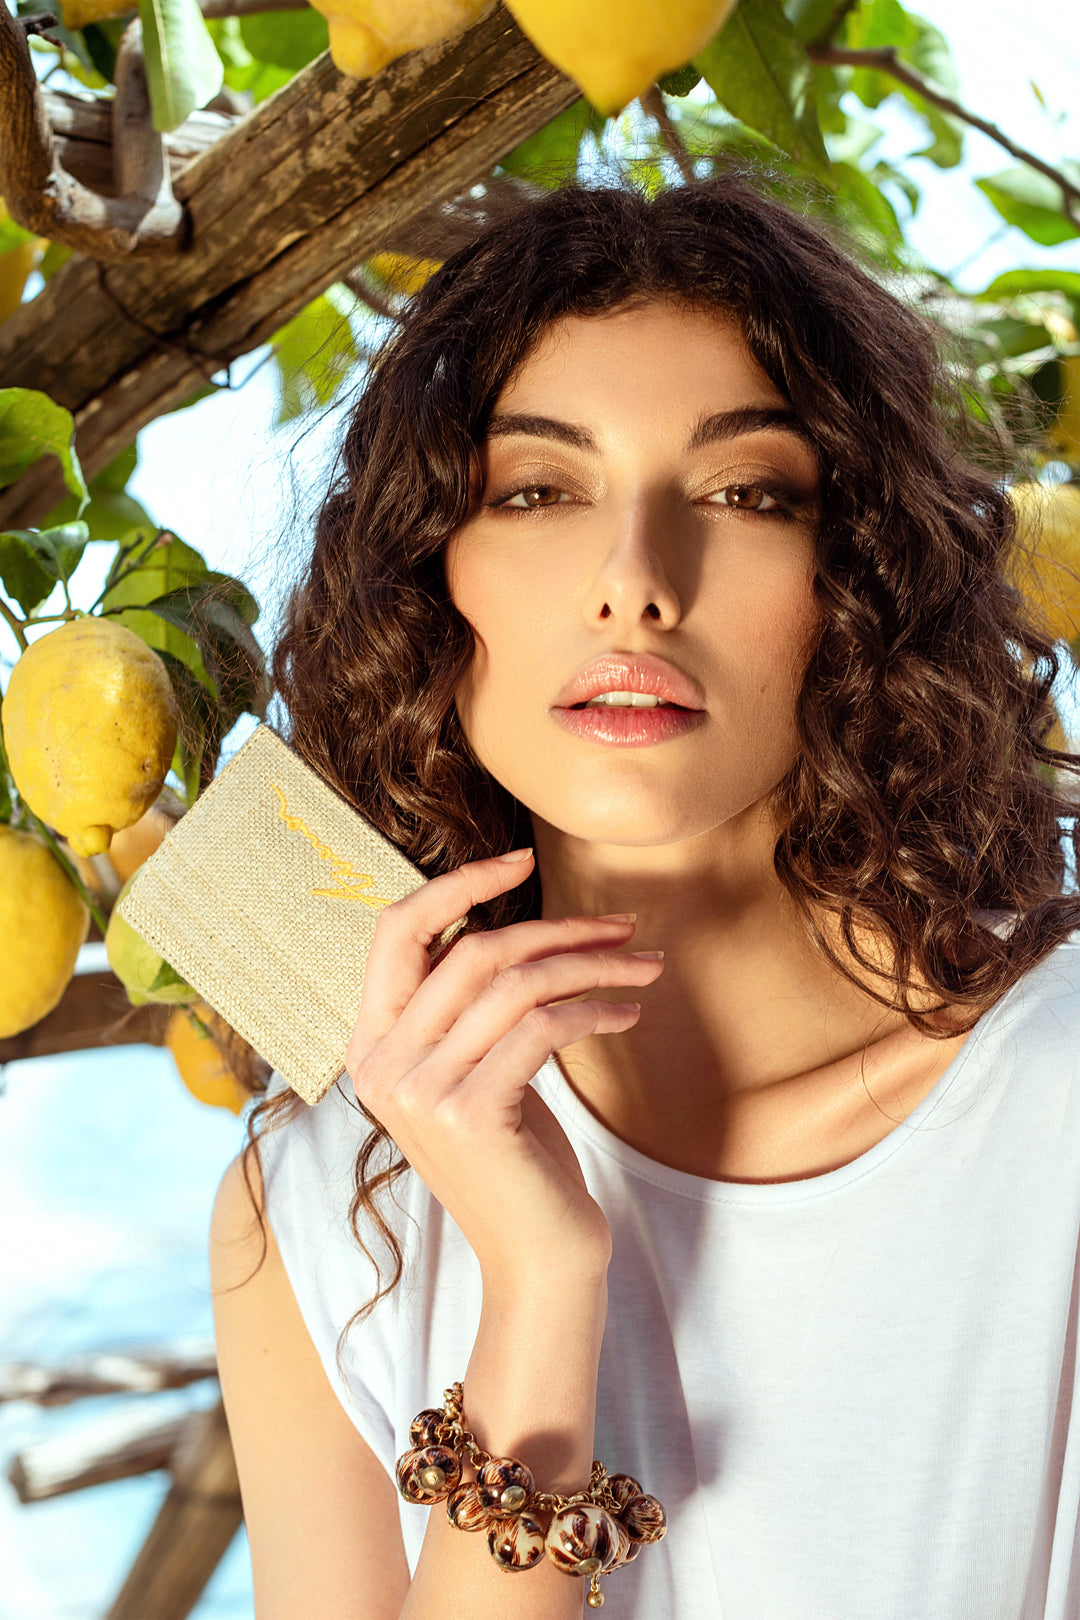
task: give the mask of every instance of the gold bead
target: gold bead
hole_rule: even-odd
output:
[[[527,1498],[527,1491],[520,1485],[510,1485],[503,1490],[500,1500],[502,1508],[508,1512],[516,1512],[523,1506]]]
[[[598,1586],[592,1586],[586,1597],[586,1602],[587,1606],[596,1609],[604,1606],[605,1600],[604,1594],[600,1590]]]
[[[437,1466],[431,1465],[420,1470],[419,1479],[424,1488],[430,1490],[442,1490],[446,1483],[446,1476],[445,1471]]]

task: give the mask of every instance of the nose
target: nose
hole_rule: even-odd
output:
[[[655,543],[662,526],[661,514],[644,498],[619,512],[611,511],[611,525],[600,539],[603,554],[588,585],[584,605],[588,622],[611,621],[631,628],[645,619],[669,629],[681,619],[683,608]]]

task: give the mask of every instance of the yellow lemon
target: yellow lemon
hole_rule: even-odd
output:
[[[105,858],[121,882],[125,883],[149,856],[153,854],[183,813],[184,809],[179,800],[166,788],[152,807],[137,821],[130,826],[115,832]]]
[[[391,291],[411,297],[422,288],[433,273],[440,268],[441,261],[425,258],[416,258],[408,255],[390,252],[378,252],[369,258],[368,265],[387,285]]]
[[[113,907],[105,934],[106,953],[111,967],[123,985],[131,1003],[136,1006],[152,1002],[175,1004],[190,1004],[198,999],[198,994]],[[124,883],[117,898],[117,905],[126,896],[134,876]]]
[[[405,52],[432,44],[464,29],[488,9],[493,0],[314,0],[315,8],[327,18],[330,55],[340,72],[356,77],[368,77]]]
[[[113,831],[136,823],[159,795],[175,749],[178,717],[175,696],[164,664],[136,633],[106,618],[81,616],[34,642],[15,664],[2,705],[3,733],[11,771],[19,793],[35,814],[66,837],[77,854],[91,857],[108,849]]]
[[[166,1033],[165,1044],[172,1054],[184,1084],[198,1100],[211,1106],[224,1107],[238,1115],[248,1100],[248,1094],[235,1078],[213,1036],[213,1031],[224,1027],[220,1017],[203,1003],[198,1003],[193,1009],[177,1008],[171,1016]]]
[[[37,837],[4,824],[0,826],[0,1037],[11,1037],[33,1026],[58,1004],[74,972],[78,951],[87,938],[91,913],[49,848]]]
[[[591,103],[603,114],[613,116],[665,73],[684,65],[713,38],[736,7],[737,0],[682,0],[675,6],[659,0],[535,0],[505,0],[509,11],[539,51],[577,83]]]
[[[1061,368],[1063,381],[1063,392],[1055,421],[1050,431],[1050,436],[1055,448],[1066,457],[1072,460],[1080,460],[1080,354],[1061,357],[1058,362]]]
[[[136,9],[130,0],[61,0],[62,21],[65,27],[74,31],[81,30],[88,24],[123,15]]]
[[[1074,642],[1080,634],[1080,485],[1047,486],[1021,481],[1008,492],[1018,515],[1021,536],[1037,553],[1030,568],[1025,557],[1020,559],[1011,577],[1046,619],[1052,639]]]

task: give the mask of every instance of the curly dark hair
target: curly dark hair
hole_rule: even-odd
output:
[[[483,769],[459,726],[453,696],[474,652],[472,630],[448,599],[442,557],[448,540],[471,513],[470,478],[494,401],[550,324],[659,298],[735,317],[759,366],[783,393],[815,446],[823,477],[813,586],[821,622],[797,700],[798,760],[775,790],[775,869],[814,942],[839,973],[932,1037],[964,1031],[1080,922],[1080,898],[1068,891],[1063,825],[1078,813],[1061,780],[1079,759],[1049,744],[1058,658],[1049,632],[1011,581],[1019,540],[1005,484],[1017,461],[1005,434],[982,428],[932,323],[891,294],[824,230],[739,177],[723,176],[644,196],[628,188],[567,187],[528,204],[447,260],[414,298],[374,364],[345,434],[342,472],[319,512],[309,567],[291,598],[272,662],[274,689],[287,711],[292,745],[315,770],[430,876],[531,841],[529,811]],[[400,1280],[402,1258],[374,1199],[406,1166],[400,1156],[370,1173],[387,1133],[373,1126],[358,1157],[349,1223],[368,1254],[356,1220],[362,1209],[395,1254],[391,1276],[353,1322]],[[470,930],[540,915],[539,875],[469,915]],[[243,1168],[264,1112],[274,1120],[297,1104],[284,1092],[253,1110]],[[947,1032],[930,1020],[926,990],[962,1016]]]

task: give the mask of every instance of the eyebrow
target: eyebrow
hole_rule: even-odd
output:
[[[742,406],[731,410],[703,415],[694,426],[683,449],[689,454],[709,444],[769,429],[785,431],[797,437],[812,447],[810,435],[789,407]],[[584,426],[544,416],[519,413],[501,413],[490,418],[486,433],[487,440],[515,434],[550,439],[593,454],[600,452],[594,436]]]

